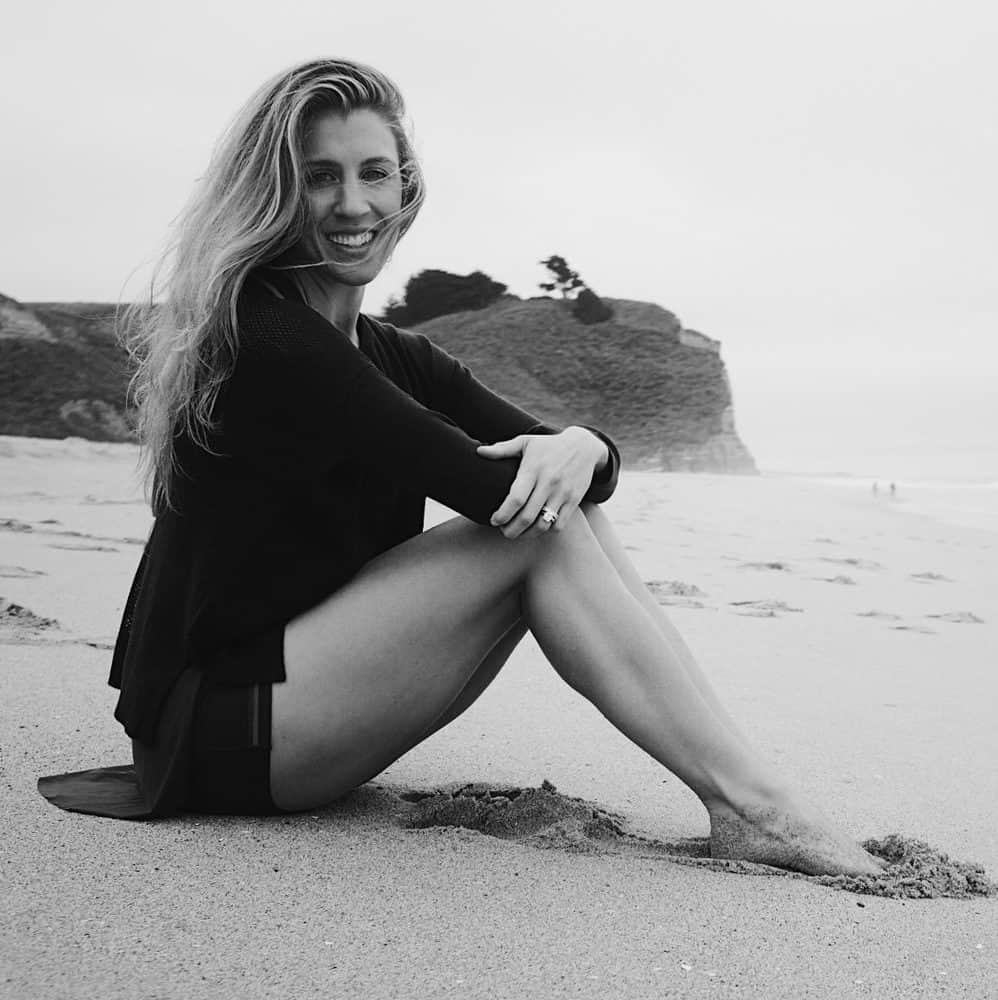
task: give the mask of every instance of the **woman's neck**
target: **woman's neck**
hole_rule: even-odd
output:
[[[325,318],[335,327],[349,338],[354,345],[358,346],[357,320],[360,313],[364,295],[364,286],[353,286],[324,281],[301,271],[293,272],[305,303]]]

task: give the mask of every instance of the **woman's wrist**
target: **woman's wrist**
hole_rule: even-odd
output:
[[[596,462],[594,468],[594,472],[598,473],[604,471],[609,461],[610,456],[607,444],[596,434],[589,429],[579,425],[571,425],[564,430],[579,431],[584,432],[587,437],[596,443],[598,447],[596,454]]]

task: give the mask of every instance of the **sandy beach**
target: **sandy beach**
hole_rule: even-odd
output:
[[[917,879],[890,897],[748,867],[740,872],[701,861],[706,815],[693,795],[559,681],[529,634],[493,686],[471,710],[361,789],[326,810],[284,818],[190,816],[146,824],[62,813],[36,794],[38,775],[129,761],[128,743],[112,715],[116,692],[106,686],[111,644],[151,518],[134,479],[135,448],[127,446],[0,437],[0,625],[3,839],[0,998],[525,997],[993,998],[998,995],[998,897],[916,899]],[[859,840],[901,833],[998,876],[998,522],[995,490],[947,517],[946,496],[873,495],[867,486],[788,478],[626,473],[606,510],[640,570],[759,749]],[[428,524],[452,516],[430,503]]]

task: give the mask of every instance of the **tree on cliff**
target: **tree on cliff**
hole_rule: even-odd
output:
[[[441,270],[429,269],[420,272],[408,280],[402,299],[391,298],[383,311],[383,320],[399,325],[417,324],[442,315],[483,308],[495,302],[507,289],[506,285],[495,281],[481,271],[476,271],[464,276]]]
[[[602,322],[613,317],[613,311],[604,301],[584,283],[578,273],[570,268],[563,256],[553,255],[540,262],[551,273],[552,281],[539,283],[544,291],[559,291],[563,299],[573,299],[572,312],[578,321],[586,325]]]
[[[563,257],[557,255],[553,255],[540,262],[550,273],[552,281],[540,283],[539,287],[548,292],[559,291],[563,299],[569,298],[577,291],[585,286],[578,273],[571,269]]]

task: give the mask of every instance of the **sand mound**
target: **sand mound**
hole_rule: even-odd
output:
[[[671,580],[650,580],[644,582],[659,604],[692,608],[705,608],[703,601],[696,599],[706,596],[704,592],[694,584]]]
[[[886,870],[879,876],[809,876],[751,862],[711,858],[708,838],[696,838],[662,841],[627,832],[624,818],[593,803],[561,794],[547,780],[537,789],[479,783],[419,791],[404,791],[398,794],[400,823],[412,830],[453,827],[542,848],[553,848],[583,853],[620,854],[664,860],[725,873],[774,876],[804,879],[832,888],[876,896],[911,899],[944,897],[965,898],[998,895],[998,887],[977,864],[956,861],[922,841],[896,834],[864,842],[865,849],[889,862]]]
[[[621,825],[621,818],[591,803],[559,794],[552,784],[546,781],[538,788],[509,787],[474,784],[429,792],[402,793],[401,798],[414,804],[404,823],[412,828],[451,826],[474,830],[497,838],[534,842],[539,846],[554,846],[583,851],[600,849],[628,837]]]
[[[0,627],[19,629],[40,630],[54,627],[58,629],[59,623],[55,620],[39,616],[27,608],[0,596]]]
[[[933,898],[944,897],[963,898],[998,895],[998,884],[989,879],[980,865],[952,860],[948,855],[922,841],[894,833],[879,839],[872,838],[864,842],[865,849],[887,861],[889,866],[882,876],[857,878],[841,876],[816,878],[820,883],[860,893],[898,898]]]
[[[649,580],[645,582],[649,590],[656,596],[706,597],[702,590],[694,584],[686,583],[682,581],[668,580]]]

